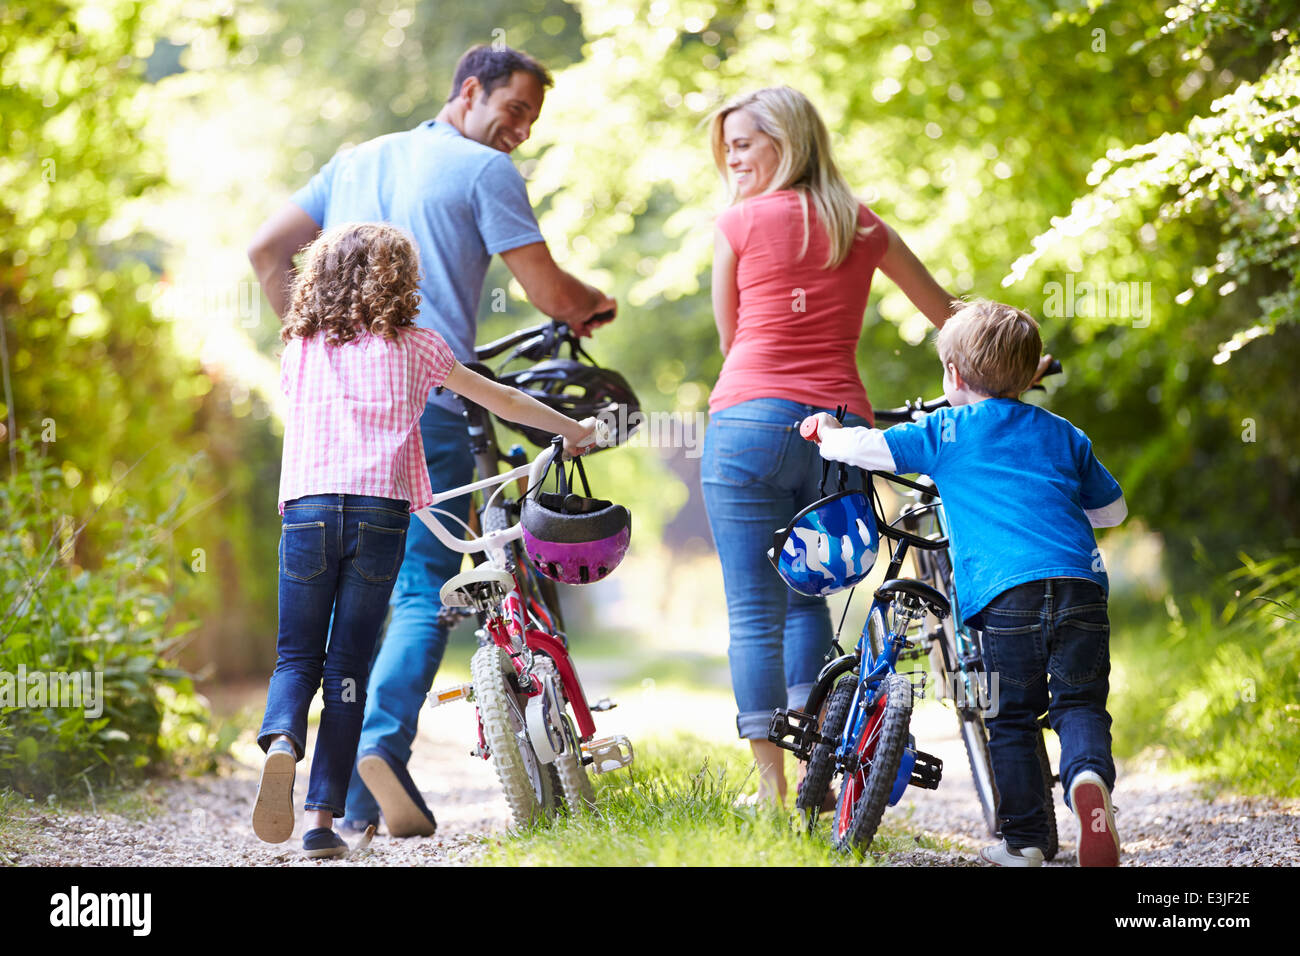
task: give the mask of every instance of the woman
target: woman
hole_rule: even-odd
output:
[[[802,707],[831,643],[832,631],[826,602],[789,592],[765,557],[774,530],[819,496],[820,461],[815,447],[797,436],[797,423],[808,415],[847,403],[852,424],[871,423],[872,410],[856,367],[856,351],[871,282],[877,268],[890,278],[937,328],[944,324],[954,301],[890,227],[855,199],[833,161],[827,129],[809,99],[791,88],[762,89],[730,101],[713,116],[710,133],[715,161],[725,181],[730,171],[730,207],[717,219],[711,295],[725,364],[710,398],[710,418],[701,465],[704,499],[723,570],[730,629],[729,654],[740,736],[749,740],[760,775],[758,801],[785,803],[784,751],[766,739],[772,710],[783,706]]]

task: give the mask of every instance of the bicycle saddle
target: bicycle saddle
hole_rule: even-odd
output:
[[[925,607],[941,619],[949,615],[950,607],[948,599],[932,586],[913,579],[891,579],[883,582],[873,595],[879,600],[889,600],[898,595],[906,595]]]
[[[461,573],[448,580],[441,588],[439,598],[444,608],[467,607],[483,610],[499,602],[514,588],[514,577],[507,572],[489,567],[477,567]]]

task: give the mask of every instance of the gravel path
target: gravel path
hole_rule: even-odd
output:
[[[261,844],[251,832],[250,819],[261,752],[247,742],[236,749],[237,766],[221,775],[154,782],[141,791],[142,812],[101,814],[65,811],[35,813],[38,836],[7,861],[21,865],[407,866],[464,865],[509,823],[508,810],[491,766],[467,754],[475,736],[473,706],[456,704],[423,713],[411,770],[440,823],[435,837],[393,840],[380,833],[369,848],[340,861],[313,861],[300,856],[301,826],[284,845]],[[1190,779],[1137,766],[1123,767],[1114,797],[1127,866],[1300,865],[1300,800],[1222,795],[1211,798]],[[944,778],[938,791],[912,790],[884,821],[939,841],[944,848],[891,853],[887,862],[897,865],[976,865],[978,848],[987,842],[953,713],[925,702],[916,711],[912,726],[920,746],[944,760]],[[685,728],[728,728],[733,715],[727,699],[654,690],[652,684],[601,721],[601,726],[642,740],[673,730],[662,725],[665,713]],[[1054,865],[1073,865],[1076,828],[1057,787],[1056,798],[1061,850]],[[300,813],[305,796],[307,765],[300,764],[296,796]]]

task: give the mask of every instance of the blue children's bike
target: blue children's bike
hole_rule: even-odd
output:
[[[900,655],[916,643],[907,636],[929,614],[942,621],[950,611],[948,598],[929,584],[898,576],[910,548],[939,552],[948,546],[947,537],[919,535],[886,518],[873,480],[879,478],[922,493],[928,489],[903,477],[881,472],[861,472],[861,488],[849,488],[849,468],[839,466],[840,492],[823,498],[795,516],[789,527],[777,531],[769,556],[787,584],[802,594],[822,596],[849,588],[864,580],[874,564],[880,537],[887,540],[891,559],[883,582],[877,589],[858,644],[851,654],[834,645],[838,655],[822,669],[802,711],[779,709],[773,715],[768,739],[809,762],[797,805],[813,826],[834,775],[843,774],[831,832],[833,845],[842,850],[865,850],[871,844],[886,806],[897,804],[909,785],[937,789],[942,773],[942,761],[917,749],[909,730],[913,704],[913,685],[908,676],[895,670]],[[816,428],[800,430],[806,439],[817,440]],[[915,526],[917,508],[907,515],[907,524]],[[824,464],[823,495],[830,465]]]

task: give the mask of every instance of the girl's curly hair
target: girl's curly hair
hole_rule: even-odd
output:
[[[308,338],[322,331],[330,344],[346,344],[366,332],[392,341],[400,328],[413,326],[419,306],[419,258],[413,241],[406,231],[385,223],[351,223],[334,227],[320,234],[306,249],[303,266],[293,282],[291,305],[285,316],[280,338],[285,343],[296,337]]]

